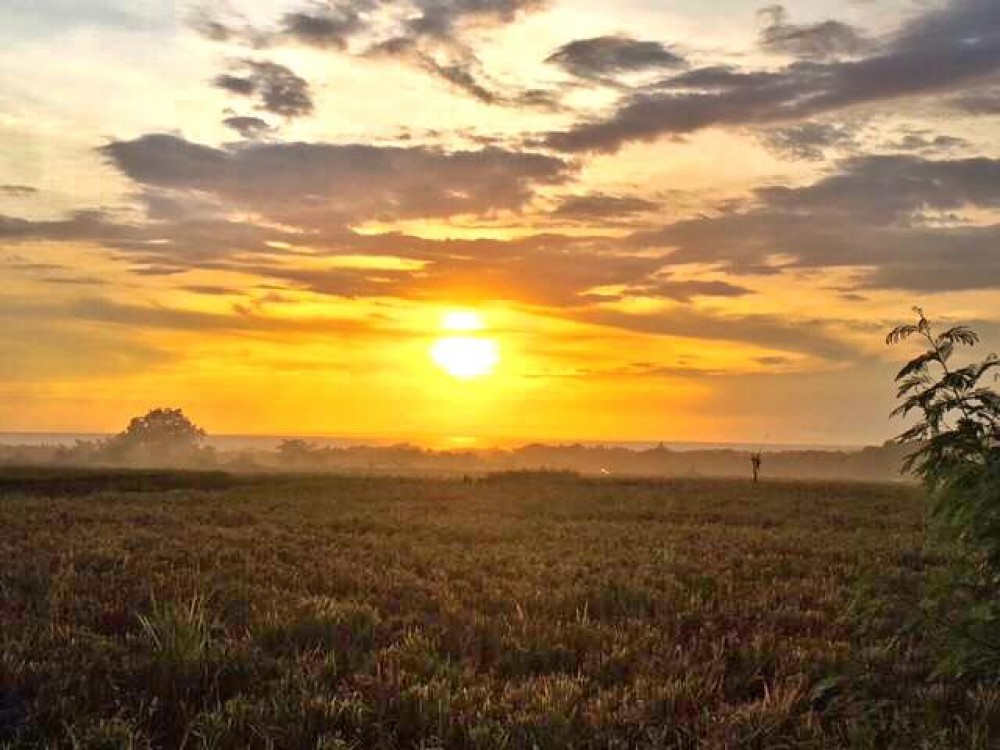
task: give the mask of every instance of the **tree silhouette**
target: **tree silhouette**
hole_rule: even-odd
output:
[[[902,418],[914,412],[922,413],[922,420],[896,438],[898,442],[915,443],[919,446],[906,460],[905,469],[914,470],[932,489],[953,478],[956,472],[972,466],[982,466],[995,459],[1000,438],[1000,395],[982,383],[989,373],[1000,367],[1000,359],[993,353],[981,361],[956,368],[950,364],[957,346],[976,346],[979,336],[967,326],[955,326],[937,335],[921,309],[916,306],[917,323],[895,327],[887,337],[887,344],[896,344],[915,336],[926,342],[927,349],[904,365],[894,377],[899,386],[897,397],[904,400],[891,414]]]
[[[277,446],[277,451],[283,463],[289,466],[300,466],[308,463],[317,455],[317,450],[315,445],[303,439],[285,439]]]
[[[198,454],[206,433],[187,418],[180,409],[158,408],[150,411],[144,416],[133,418],[124,431],[120,433],[109,441],[108,448],[112,454],[131,459],[158,460],[189,459]]]

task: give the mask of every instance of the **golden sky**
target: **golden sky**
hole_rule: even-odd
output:
[[[781,6],[747,0],[407,0],[235,0],[220,4],[125,0],[6,0],[0,17],[0,431],[111,431],[154,406],[178,406],[211,433],[400,437],[445,445],[450,439],[684,440],[845,444],[882,441],[893,434],[891,375],[904,352],[885,349],[883,333],[921,303],[932,316],[971,323],[994,349],[1000,341],[1000,5],[993,0],[887,0],[877,3],[801,0]]]

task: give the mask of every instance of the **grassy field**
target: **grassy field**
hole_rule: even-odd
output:
[[[684,481],[585,480],[563,475],[501,476],[475,481],[335,477],[229,478],[218,475],[80,473],[66,476],[10,471],[0,477],[0,747],[161,748],[988,748],[1000,743],[1000,690],[937,677],[918,603],[930,575],[948,562],[926,543],[924,501],[916,488],[890,485]]]

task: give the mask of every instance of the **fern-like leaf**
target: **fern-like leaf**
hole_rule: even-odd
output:
[[[955,344],[962,344],[968,346],[975,346],[979,341],[979,337],[973,330],[966,326],[956,326],[942,333],[936,338],[939,345],[944,342]]]

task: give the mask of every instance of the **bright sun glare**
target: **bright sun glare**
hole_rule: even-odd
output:
[[[451,332],[461,333],[465,335],[451,335],[437,339],[431,348],[430,353],[432,360],[443,370],[454,377],[461,379],[470,379],[490,375],[500,360],[499,349],[495,340],[471,333],[482,331],[485,325],[480,315],[470,311],[457,311],[446,314],[442,321],[442,329]]]

